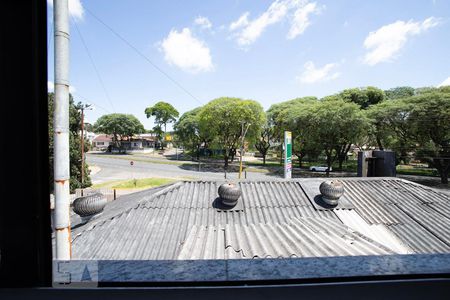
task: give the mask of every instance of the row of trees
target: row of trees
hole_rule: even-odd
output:
[[[112,114],[104,115],[97,120],[93,127],[94,132],[108,134],[112,135],[113,142],[115,148],[121,149],[121,143],[123,140],[130,139],[134,135],[147,132],[142,124],[134,115],[118,113],[114,113]],[[161,145],[164,145],[163,141],[167,133],[167,124],[175,122],[179,115],[179,113],[171,104],[161,101],[145,109],[145,113],[148,118],[154,117],[155,126],[149,131],[155,133]]]
[[[269,150],[277,148],[281,151],[284,131],[288,130],[293,132],[293,153],[297,156],[300,168],[304,159],[316,160],[319,156],[323,155],[328,166],[336,165],[340,170],[352,146],[385,149],[390,149],[396,152],[398,164],[402,161],[406,163],[413,157],[427,163],[438,170],[442,183],[447,183],[450,169],[450,86],[438,88],[422,88],[400,87],[384,91],[375,87],[353,88],[319,99],[315,97],[305,97],[274,104],[265,112],[257,101],[223,97],[213,100],[203,106],[184,113],[178,120],[179,112],[170,103],[160,102],[144,110],[147,118],[154,117],[156,126],[152,129],[162,141],[167,129],[167,124],[173,123],[177,142],[194,153],[199,158],[201,149],[222,149],[225,169],[232,162],[240,145],[244,129],[248,129],[245,138],[247,143],[254,146],[262,155],[264,165]],[[133,115],[113,114],[100,117],[94,125],[95,131],[114,135],[115,142],[145,131],[142,125]]]
[[[329,167],[336,161],[340,170],[352,146],[363,146],[394,150],[397,155],[397,164],[401,161],[408,162],[412,155],[438,170],[442,183],[448,183],[448,176],[450,169],[450,87],[416,89],[409,87],[401,87],[384,91],[374,87],[348,89],[321,99],[314,97],[299,98],[272,105],[266,113],[256,101],[233,98],[221,98],[213,100],[204,106],[184,113],[175,124],[174,128],[179,142],[199,155],[201,147],[220,147],[223,151],[225,168],[233,159],[242,134],[242,125],[249,124],[249,130],[246,138],[262,155],[264,164],[269,150],[275,146],[280,147],[285,129],[293,132],[293,153],[297,156],[300,167],[305,156],[313,160],[323,154]]]

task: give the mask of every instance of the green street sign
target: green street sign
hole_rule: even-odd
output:
[[[285,156],[284,163],[284,178],[287,179],[291,179],[292,177],[292,133],[289,131],[285,131],[284,138],[284,152]]]

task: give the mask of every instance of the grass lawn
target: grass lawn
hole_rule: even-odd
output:
[[[435,177],[439,177],[437,170],[430,168],[415,168],[410,166],[398,165],[397,168],[397,174],[409,175],[428,176]]]
[[[357,161],[355,160],[349,160],[345,162],[344,162],[342,167],[342,171],[352,172],[356,172],[357,170]],[[313,162],[303,161],[302,164],[302,168],[308,168],[311,166],[320,166],[325,165],[327,164],[323,161],[317,161]],[[283,165],[284,164],[280,164],[279,160],[275,161],[266,161],[266,166],[269,167],[282,167]],[[262,161],[253,161],[251,162],[245,162],[245,165],[250,166],[263,166],[263,165]],[[296,168],[298,167],[298,160],[294,158],[293,163],[293,167]],[[338,166],[338,162],[335,162],[332,166],[333,170],[337,170]]]
[[[102,188],[123,189],[133,189],[137,188],[138,189],[158,187],[159,186],[175,182],[178,180],[167,178],[144,178],[142,179],[134,179],[128,180],[112,181],[94,185],[93,184],[92,188]]]

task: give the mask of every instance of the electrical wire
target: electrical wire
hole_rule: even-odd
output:
[[[115,108],[112,102],[108,92],[106,88],[102,78],[97,68],[85,41],[77,25],[75,19],[74,21],[72,17],[72,20],[75,26],[77,32],[87,53],[91,63],[94,69],[100,83],[102,87],[106,97],[114,112],[115,112]]]
[[[86,102],[88,102],[94,104],[97,109],[97,107],[103,110],[109,114],[111,113],[111,111],[101,106],[87,98],[77,92],[72,92],[72,94],[77,95],[77,97]]]
[[[188,95],[195,100],[200,104],[203,105],[203,102],[201,101],[185,88],[173,78],[154,63],[145,55],[140,51],[121,35],[114,30],[113,28],[108,25],[98,17],[91,11],[89,9],[85,8],[86,11],[100,23],[104,26],[121,40],[152,66],[158,71],[171,81],[174,84]]]

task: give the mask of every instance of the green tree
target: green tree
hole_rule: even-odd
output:
[[[259,138],[257,138],[255,143],[255,147],[261,154],[263,158],[263,165],[267,164],[266,163],[266,157],[269,150],[272,144],[272,141],[274,137],[274,130],[273,126],[270,126],[270,124],[266,122],[263,126],[261,130]]]
[[[175,122],[179,115],[179,112],[170,104],[166,102],[160,101],[154,105],[146,108],[145,111],[147,118],[154,117],[155,119],[155,123],[161,130],[164,126],[164,133],[166,136],[167,130],[167,124]]]
[[[401,98],[410,97],[414,95],[415,93],[415,89],[411,87],[405,86],[401,86],[403,87],[390,88],[392,89],[386,90],[384,91],[386,96],[386,99],[389,100],[397,99]]]
[[[84,125],[84,130],[87,132],[93,132],[94,128],[93,130],[93,125],[90,123],[85,122]]]
[[[144,133],[145,131],[144,127],[140,121],[134,116],[130,114],[112,113],[114,114],[103,115],[95,122],[94,127],[95,131],[100,133],[109,134],[113,135],[113,142],[116,148],[122,149],[122,145],[121,143],[125,138],[129,139],[136,134]]]
[[[289,115],[289,112],[296,108],[302,107],[306,103],[312,103],[317,102],[318,99],[315,97],[304,97],[302,98],[297,98],[279,103],[273,104],[267,112],[267,117],[269,125],[273,127],[274,135],[276,138],[279,145],[280,157],[280,162],[282,163],[283,150],[282,146],[284,141],[284,131],[289,130],[293,131],[293,124],[292,115]],[[294,137],[298,135],[298,131],[293,133]],[[298,151],[294,151],[294,154],[299,153]],[[297,149],[296,146],[294,146],[294,149]],[[299,145],[298,143],[295,144]]]
[[[81,103],[75,104],[72,96],[70,93],[69,98],[70,103],[69,110],[69,145],[70,167],[70,191],[73,192],[77,188],[83,188],[91,186],[91,180],[89,174],[89,169],[87,163],[81,159],[81,111],[80,113]],[[53,191],[54,185],[53,173],[54,153],[54,134],[53,125],[54,103],[54,93],[48,93],[48,117],[49,139],[49,159],[50,179],[49,177],[50,190]],[[84,163],[84,183],[81,185],[81,175],[82,163]],[[85,153],[89,150],[89,143],[85,139],[84,148]]]
[[[408,97],[384,102],[371,107],[366,111],[367,115],[371,121],[371,128],[369,131],[371,135],[375,140],[380,150],[384,150],[385,148],[389,148],[396,152],[396,162],[397,164],[404,160],[406,164],[409,160],[409,154],[415,147],[415,143],[413,137],[414,133],[408,121],[412,107],[412,104]]]
[[[337,95],[346,101],[352,102],[357,104],[363,109],[367,109],[370,105],[374,105],[381,102],[385,99],[385,95],[383,91],[375,87],[370,86],[363,88],[356,88],[348,89],[344,90]]]
[[[307,128],[310,126],[310,117],[308,108],[318,103],[316,98],[307,97],[305,98],[300,98],[292,102],[287,102],[285,108],[279,112],[277,117],[278,119],[277,123],[282,124],[283,130],[291,130],[293,138],[292,150],[298,161],[299,167],[302,167],[302,160],[308,155],[313,158],[319,155],[321,151],[320,145],[316,144],[314,139],[309,136]]]
[[[360,138],[366,134],[369,122],[357,104],[347,102],[341,99],[336,100],[331,100],[321,101],[315,105],[311,105],[305,108],[305,113],[309,120],[309,124],[306,128],[306,136],[311,139],[322,148],[326,156],[326,162],[329,169],[337,158],[339,162],[339,169],[342,169],[342,164],[351,145],[357,142]]]
[[[200,130],[200,121],[199,116],[202,109],[201,107],[192,110],[184,113],[174,125],[175,132],[177,136],[180,143],[186,148],[192,150],[192,153],[195,153],[198,161],[200,158],[200,149],[203,144],[206,149],[209,143],[213,140],[212,137],[207,135],[208,132],[204,132]]]
[[[224,151],[224,169],[228,167],[229,160],[233,150],[237,149],[242,132],[242,126],[249,126],[246,137],[248,141],[254,140],[259,134],[261,127],[265,120],[265,115],[262,107],[258,102],[251,100],[245,100],[237,98],[231,98],[223,97],[211,101],[202,108],[199,116],[200,122],[200,132],[209,136],[213,136]]]
[[[448,184],[448,178],[450,171],[450,90],[438,89],[415,97],[408,98],[407,101],[412,104],[410,114],[408,119],[408,123],[413,130],[415,141],[418,146],[416,156],[423,161],[428,163],[432,167],[436,168],[440,175],[442,184]]]

